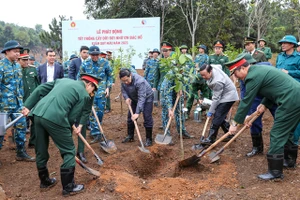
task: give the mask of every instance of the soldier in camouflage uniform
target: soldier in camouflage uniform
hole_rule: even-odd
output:
[[[207,47],[204,45],[202,44],[197,47],[199,52],[199,54],[197,54],[194,60],[195,64],[196,69],[197,68],[200,68],[203,64],[207,64],[209,61],[209,57],[206,52],[207,52]]]
[[[108,61],[102,58],[99,58],[100,51],[99,47],[95,46],[91,46],[89,50],[90,58],[89,58],[83,63],[82,64],[80,71],[80,73],[85,73],[93,75],[100,79],[99,86],[94,98],[94,107],[98,117],[101,124],[102,122],[102,118],[103,118],[106,100],[106,98],[109,94],[109,90],[111,87],[113,79],[112,78],[112,70],[110,66]],[[92,115],[90,118],[91,128],[91,132],[90,132],[94,139],[91,142],[91,144],[102,141],[102,133],[101,133],[96,121],[95,117]]]
[[[183,95],[181,95],[175,110],[175,113],[172,112],[173,105],[174,105],[176,100],[177,94],[172,87],[175,86],[175,81],[169,80],[169,79],[165,77],[163,82],[162,82],[160,91],[161,95],[161,99],[160,99],[162,107],[162,120],[163,128],[165,131],[169,118],[169,117],[173,117],[175,114],[177,132],[180,133],[180,120],[179,113],[181,112],[180,107],[184,102],[184,100]],[[193,138],[193,136],[190,136],[186,130],[185,124],[185,120],[183,116],[181,116],[182,130],[182,134],[185,139]],[[167,134],[170,135],[170,130],[168,130]],[[169,73],[173,73],[171,70]]]
[[[77,58],[79,57],[74,54],[72,54],[69,59],[70,60],[68,60],[63,63],[64,77],[64,78],[68,78],[69,77],[68,74],[70,65],[72,60],[76,58]]]
[[[158,84],[158,79],[156,78],[158,75],[159,65],[159,61],[158,57],[160,53],[158,49],[156,48],[152,50],[153,56],[153,58],[149,60],[148,60],[146,68],[144,75],[144,77],[146,80],[150,85],[153,90],[157,90]]]
[[[229,59],[223,52],[225,49],[225,45],[223,41],[219,40],[218,40],[214,42],[214,51],[215,53],[209,56],[209,63],[207,64],[220,64],[222,66],[222,70],[229,76],[230,76],[230,72],[226,66],[224,64],[228,62],[229,60]]]
[[[13,120],[17,117],[14,113],[21,113],[22,108],[23,104],[23,87],[22,74],[20,65],[16,63],[17,60],[20,55],[20,50],[24,48],[15,40],[12,40],[5,43],[4,48],[1,52],[5,54],[6,57],[2,60],[0,62],[0,112],[4,113],[8,113],[9,117]],[[14,125],[15,133],[15,139],[17,150],[16,160],[21,161],[30,161],[34,162],[35,158],[29,156],[25,150],[26,130],[26,118],[22,118]],[[2,147],[4,137],[2,135],[0,138],[0,147]]]
[[[29,56],[29,65],[34,66],[35,68],[39,68],[37,67],[40,66],[40,63],[36,61],[34,56]]]
[[[22,68],[22,75],[24,94],[23,99],[24,103],[30,94],[31,95],[34,90],[40,83],[40,81],[38,79],[37,70],[35,66],[29,65],[28,64],[29,55],[27,54],[31,51],[28,49],[22,49],[21,52],[20,56],[18,59],[18,61],[20,65]],[[30,138],[28,144],[28,148],[34,148],[35,142],[35,130],[33,121],[32,120],[30,132],[31,132]],[[28,129],[30,122],[29,117],[26,118],[27,127]]]
[[[187,53],[188,49],[188,46],[186,45],[181,45],[180,48],[181,53],[187,55],[189,55],[191,58],[191,55]],[[185,67],[186,73],[190,73],[188,72],[192,69],[194,69],[194,64],[191,59],[187,64],[188,67],[186,69]],[[186,84],[185,86],[184,84],[185,90],[188,93],[190,93],[190,82],[189,80]],[[187,97],[186,93],[185,95],[185,99]],[[193,72],[194,74],[194,71]]]

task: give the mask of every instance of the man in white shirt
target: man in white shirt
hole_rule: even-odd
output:
[[[56,57],[56,53],[51,49],[48,49],[46,52],[46,56],[47,62],[43,64],[38,67],[38,76],[41,83],[51,82],[57,79],[62,78],[64,77],[64,73],[62,65],[57,62],[55,62]]]

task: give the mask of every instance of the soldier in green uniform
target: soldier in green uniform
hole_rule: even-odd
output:
[[[115,81],[115,77],[113,73],[112,73],[113,80],[112,82],[112,86],[109,91],[109,95],[106,98],[106,100],[105,113],[109,113],[111,110],[111,101],[110,97],[111,91],[114,85]],[[114,61],[112,57],[112,52],[110,51],[106,51],[107,57],[108,62],[109,60],[109,64],[112,70],[112,72],[115,70],[113,70],[114,68]]]
[[[34,118],[35,126],[37,132],[35,149],[37,157],[36,159],[36,163],[40,180],[40,188],[50,188],[56,184],[56,178],[49,178],[47,164],[49,157],[48,149],[50,136],[60,151],[61,156],[63,159],[63,163],[60,170],[63,189],[62,193],[64,196],[78,193],[84,190],[84,186],[75,184],[74,180],[75,164],[75,146],[72,137],[72,132],[71,128],[77,118],[80,125],[73,131],[77,134],[81,133],[81,128],[85,125],[90,113],[93,102],[93,96],[98,87],[99,79],[92,75],[82,74],[80,81],[77,81],[69,79],[58,79],[52,82],[48,82],[37,87],[27,100],[22,111],[23,114],[27,116],[32,108],[31,114]]]
[[[267,108],[271,108],[274,104],[278,106],[275,115],[274,123],[270,133],[270,147],[267,155],[268,165],[268,171],[266,174],[262,174],[258,176],[260,179],[267,180],[283,178],[284,147],[294,147],[293,138],[293,133],[300,121],[300,106],[299,102],[300,96],[300,84],[290,76],[285,73],[283,73],[278,69],[262,65],[252,65],[251,67],[244,57],[238,57],[238,58],[229,63],[228,62],[229,68],[237,78],[244,80],[246,87],[246,96],[240,101],[238,109],[229,129],[229,133],[234,134],[237,130],[237,124],[243,124],[246,116],[251,106],[254,99],[258,94],[264,97],[261,103],[257,108],[258,113],[263,113]],[[296,162],[297,154],[295,154],[293,158],[289,158],[289,162]],[[250,126],[252,125],[246,122],[246,125]]]
[[[28,61],[29,57],[28,53],[31,51],[28,49],[24,49],[19,52],[21,53],[19,59],[18,57],[18,61],[19,63],[22,68],[22,72],[23,86],[24,92],[23,99],[24,103],[26,100],[34,90],[40,83],[38,79],[36,67],[34,66],[28,65]],[[33,121],[32,121],[30,129],[31,134],[30,137],[28,144],[28,148],[33,148],[35,143],[35,132],[34,125]],[[27,127],[29,127],[30,121],[28,116],[26,120],[27,124]]]
[[[261,51],[255,48],[256,39],[252,37],[245,37],[244,42],[245,49],[243,53],[247,53],[251,54],[252,57],[258,62],[263,62],[267,61],[267,59],[264,53],[264,52]]]
[[[207,64],[218,64],[222,66],[222,69],[229,77],[230,73],[228,69],[224,64],[229,61],[229,59],[223,52],[225,49],[225,45],[223,41],[219,40],[218,40],[214,42],[214,51],[215,53],[209,56],[209,63]]]
[[[212,99],[212,93],[209,87],[207,86],[206,81],[206,80],[202,78],[202,77],[198,72],[195,78],[191,83],[190,90],[190,96],[187,101],[187,110],[188,108],[187,114],[187,118],[185,119],[188,119],[195,99],[200,103],[199,100],[201,100],[204,98]],[[201,95],[200,99],[198,93],[198,92],[200,89]]]
[[[63,63],[64,77],[64,78],[68,78],[68,74],[70,67],[71,61],[74,59],[78,58],[78,56],[74,54],[72,54],[69,59],[70,60],[68,60]]]
[[[261,51],[264,52],[265,56],[267,60],[267,61],[272,58],[272,53],[270,48],[265,46],[266,44],[267,46],[267,41],[266,43],[265,39],[262,38],[258,40],[259,45],[260,46],[256,49]]]

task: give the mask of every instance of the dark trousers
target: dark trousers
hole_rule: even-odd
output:
[[[236,101],[234,101],[230,102],[220,103],[216,108],[212,122],[212,124],[218,127],[219,127],[223,124],[230,109],[235,102]]]
[[[49,143],[49,135],[59,150],[62,158],[63,158],[63,163],[60,168],[70,168],[75,167],[75,148],[74,143],[72,137],[71,127],[69,128],[63,127],[56,124],[52,122],[37,116],[34,116],[35,128],[37,133],[36,136],[36,143],[35,147],[36,155],[36,164],[38,168],[46,167],[49,157],[48,149]]]
[[[251,127],[250,130],[251,135],[260,135],[258,134],[262,133],[263,124],[262,123],[262,117],[264,113],[263,113],[253,122]],[[248,113],[248,115],[250,115],[256,111],[258,107],[262,100],[262,98],[257,96],[254,100]],[[277,106],[273,106],[269,111],[270,111],[273,117],[274,119],[275,117],[275,113]]]
[[[144,121],[144,127],[147,128],[152,128],[153,126],[153,119],[152,115],[153,107],[153,101],[149,102],[145,102],[144,107],[143,113]],[[127,124],[133,126],[134,126],[133,123],[134,123],[131,119],[131,115],[130,111],[128,111],[128,115]],[[137,105],[137,104],[132,101],[131,105],[133,112],[134,113],[135,113]]]

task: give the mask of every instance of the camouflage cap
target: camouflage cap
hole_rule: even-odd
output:
[[[89,49],[89,54],[92,55],[99,55],[100,54],[100,50],[98,46],[91,46]]]

